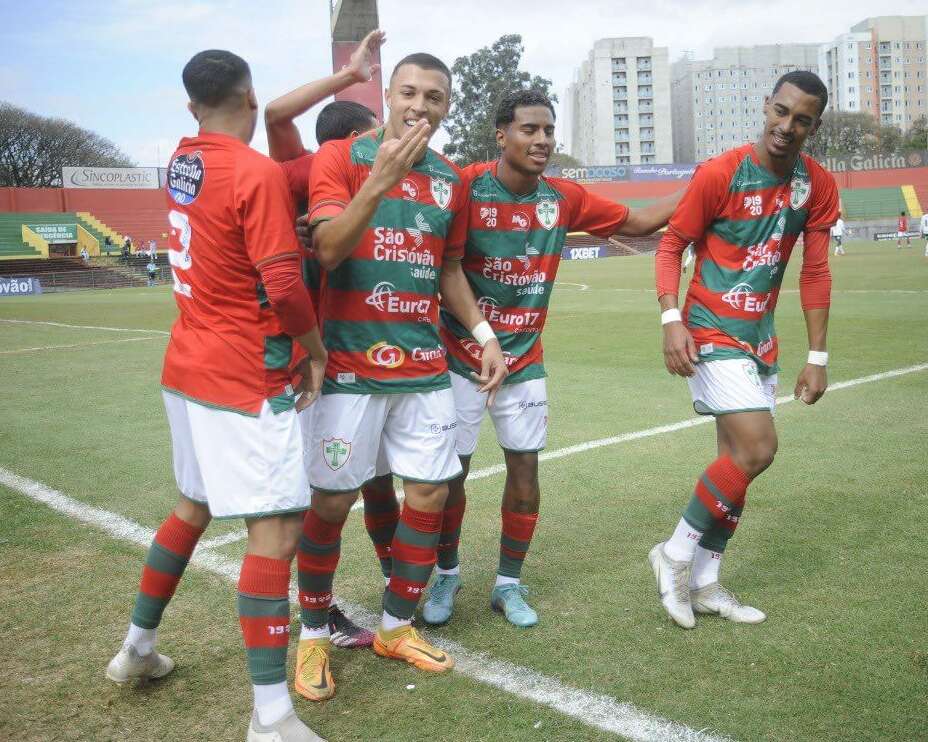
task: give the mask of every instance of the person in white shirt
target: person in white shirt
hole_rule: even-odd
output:
[[[925,257],[928,257],[928,211],[921,216],[919,224],[920,224],[920,228],[921,238],[926,241],[925,250]]]
[[[835,247],[834,256],[846,254],[843,247],[844,225],[843,219],[839,216],[839,217],[834,225],[831,229],[831,235],[835,242]]]

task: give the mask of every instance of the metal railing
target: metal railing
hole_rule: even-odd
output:
[[[34,278],[38,280],[44,293],[79,290],[138,287],[146,285],[147,273],[138,274],[134,272],[129,274],[106,268],[89,268],[84,270],[74,271],[65,271],[35,272],[21,275],[17,274],[4,275],[3,278]],[[159,266],[154,285],[170,283],[172,279],[169,267]]]

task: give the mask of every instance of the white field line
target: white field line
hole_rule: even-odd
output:
[[[145,333],[163,335],[170,335],[170,332],[161,330],[142,328],[123,328],[100,326],[93,326],[69,324],[50,321],[43,321],[12,319],[0,319],[0,322],[12,324],[44,325],[49,326],[76,329],[84,329],[114,332]]]
[[[225,545],[247,539],[247,530],[241,528],[240,530],[232,531],[217,537],[202,540],[197,544],[197,553],[217,548]]]
[[[831,294],[923,294],[928,293],[928,289],[914,289],[910,290],[900,289],[832,289]],[[606,287],[591,287],[585,284],[557,281],[556,286],[567,286],[580,287],[577,291],[601,291],[635,293],[646,293],[655,294],[655,288],[628,288]],[[782,289],[779,294],[799,294],[799,289]]]
[[[543,705],[592,727],[642,742],[723,742],[726,738],[715,736],[644,712],[631,705],[601,694],[590,693],[567,685],[527,668],[472,651],[454,642],[437,639],[437,644],[454,656],[456,661],[455,672],[523,699]],[[0,467],[0,484],[81,522],[99,529],[117,539],[147,548],[154,537],[154,531],[112,512],[86,505],[56,490]],[[240,563],[215,553],[196,551],[191,559],[191,564],[220,576],[234,584],[238,578]],[[371,628],[375,627],[380,618],[361,607],[339,600],[339,604],[354,620]]]
[[[83,343],[67,344],[47,346],[41,346],[11,350],[0,351],[0,355],[18,354],[39,351],[79,348],[115,343],[124,343],[159,339],[160,336],[151,335],[149,336],[118,339],[116,340],[98,341]]]

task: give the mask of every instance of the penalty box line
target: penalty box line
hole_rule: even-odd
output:
[[[436,639],[435,643],[455,657],[456,665],[454,672],[528,701],[542,705],[591,727],[625,737],[636,742],[728,742],[728,738],[717,736],[648,713],[608,696],[578,689],[530,669],[471,650],[451,640]],[[103,531],[115,539],[147,549],[155,535],[154,531],[113,512],[87,505],[39,482],[18,475],[0,466],[0,484],[73,519]],[[190,564],[221,577],[234,585],[239,578],[240,562],[215,553],[198,550],[192,556]],[[372,629],[379,623],[379,617],[362,607],[339,599],[338,604],[356,621]],[[291,603],[297,602],[291,591]]]

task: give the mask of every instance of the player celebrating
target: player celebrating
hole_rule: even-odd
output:
[[[831,234],[835,242],[834,256],[847,254],[843,246],[843,239],[845,226],[843,220],[840,215],[831,230]]]
[[[719,455],[698,479],[693,496],[671,537],[648,554],[663,605],[676,624],[689,629],[695,625],[694,612],[717,614],[736,622],[759,623],[766,618],[761,610],[742,604],[718,582],[722,554],[739,521],[749,484],[772,463],[778,444],[773,418],[777,380],[778,343],[772,321],[785,266],[799,234],[804,235],[803,263],[799,281],[810,351],[795,387],[795,396],[813,405],[826,390],[826,338],[831,281],[828,265],[828,231],[838,218],[838,193],[834,178],[808,155],[799,153],[806,139],[817,131],[828,95],[821,80],[812,72],[798,71],[781,76],[764,106],[765,123],[759,142],[738,147],[704,163],[696,172],[670,222],[657,254],[657,291],[662,312],[665,364],[670,373],[688,377],[696,412],[715,416]],[[690,240],[696,243],[697,262],[682,315],[677,307],[680,254]]]
[[[903,240],[904,239],[906,243],[906,247],[911,247],[911,239],[908,234],[908,220],[904,209],[900,214],[897,225],[897,249],[901,249]]]
[[[306,84],[270,102],[264,111],[270,155],[280,162],[289,183],[292,197],[298,214],[305,214],[308,207],[309,178],[314,154],[304,148],[302,138],[294,120],[325,98],[354,84],[368,82],[379,67],[371,63],[372,56],[385,40],[385,33],[376,30],[369,33],[352,54],[347,65],[332,76]],[[389,548],[399,517],[399,509],[391,477],[387,475],[362,486],[365,522],[386,579],[390,576]],[[362,104],[351,101],[334,101],[320,111],[316,124],[316,136],[319,147],[327,141],[353,137],[377,127],[379,123],[373,112]],[[371,646],[374,636],[372,632],[355,624],[333,603],[327,612],[331,642],[339,647],[356,648]],[[319,263],[310,245],[303,258],[303,278],[317,313],[321,278]],[[303,462],[308,476],[312,454],[312,422],[316,407],[312,404],[299,413],[304,449]]]
[[[238,584],[238,608],[256,704],[248,731],[249,742],[305,742],[319,739],[295,716],[286,683],[286,659],[290,624],[288,594],[290,571],[309,497],[301,459],[299,427],[289,373],[292,337],[308,352],[313,371],[304,374],[313,398],[318,391],[326,359],[310,300],[300,278],[300,250],[293,227],[286,182],[277,164],[247,146],[254,133],[258,109],[248,64],[231,52],[214,50],[197,53],[183,69],[183,81],[190,98],[189,109],[200,125],[197,137],[182,140],[169,165],[167,185],[171,227],[169,252],[179,313],[166,352],[162,379],[164,401],[172,436],[174,469],[181,496],[175,509],[159,528],[148,554],[125,645],[108,666],[106,676],[117,682],[165,676],[175,664],[155,650],[156,630],[196,544],[211,518],[246,518],[248,544]]]
[[[390,112],[385,128],[354,139],[328,143],[319,150],[311,173],[310,214],[315,249],[325,273],[322,295],[323,332],[330,351],[323,391],[315,417],[311,468],[312,506],[307,516],[299,552],[300,601],[304,611],[296,673],[296,690],[316,701],[333,695],[326,614],[339,555],[341,530],[360,486],[375,475],[380,450],[391,470],[404,480],[405,502],[391,547],[392,573],[383,601],[384,614],[373,644],[377,654],[409,662],[424,670],[439,672],[453,668],[452,658],[423,639],[410,622],[434,564],[448,482],[461,472],[454,448],[455,411],[445,356],[438,332],[438,289],[447,308],[485,344],[479,379],[485,391],[495,391],[506,375],[502,351],[472,295],[460,264],[466,238],[468,193],[458,168],[428,148],[428,140],[449,110],[451,73],[442,62],[429,54],[413,54],[398,62],[385,95]]]
[[[501,342],[510,372],[489,412],[505,457],[507,474],[502,501],[502,530],[497,577],[490,604],[516,626],[535,625],[538,617],[525,601],[526,590],[520,583],[521,570],[533,534],[539,512],[538,451],[545,447],[549,411],[540,339],[567,231],[582,230],[604,237],[616,234],[639,235],[651,233],[666,222],[679,196],[664,199],[648,208],[630,211],[624,206],[593,194],[574,182],[542,175],[554,148],[555,117],[551,101],[539,91],[520,91],[507,95],[498,106],[495,123],[501,156],[497,162],[475,164],[466,170],[471,181],[471,211],[464,270],[486,318]],[[438,550],[438,573],[422,609],[427,623],[442,624],[451,617],[454,597],[461,586],[458,543],[466,501],[464,483],[487,404],[487,395],[470,378],[483,362],[481,342],[450,313],[442,311],[442,338],[448,350],[457,417],[456,448],[464,473],[451,483]]]

